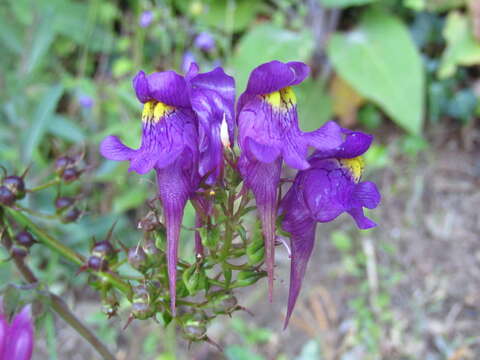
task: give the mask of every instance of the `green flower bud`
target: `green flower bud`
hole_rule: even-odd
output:
[[[206,278],[204,271],[195,264],[183,272],[182,277],[183,282],[190,295],[194,295],[199,291],[205,288]]]

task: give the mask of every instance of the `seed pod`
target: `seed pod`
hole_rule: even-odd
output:
[[[25,247],[20,245],[13,245],[11,249],[11,253],[12,257],[19,259],[21,259],[25,258],[28,254],[28,248]]]
[[[75,166],[67,168],[66,168],[61,175],[62,180],[63,180],[68,183],[76,180],[80,177],[81,173]]]
[[[0,204],[2,204],[6,206],[10,206],[13,205],[16,199],[15,195],[6,187],[4,186],[0,186]]]
[[[81,213],[81,211],[76,207],[72,207],[67,211],[61,219],[62,223],[70,223],[74,222],[80,217]]]
[[[75,160],[68,156],[62,156],[55,161],[55,172],[61,177],[65,171],[67,169],[75,166]]]
[[[164,227],[162,223],[160,223],[157,214],[153,211],[149,211],[146,216],[143,217],[138,223],[137,227],[147,232],[149,232],[153,231],[157,229],[163,229]]]
[[[96,271],[100,271],[104,272],[108,270],[108,262],[104,259],[100,258],[96,256],[90,256],[88,259],[87,263],[87,267],[92,270]]]
[[[143,249],[147,257],[149,264],[149,266],[159,266],[163,264],[165,260],[164,255],[159,249],[156,245],[154,241],[150,239],[147,239],[143,245]]]
[[[206,281],[206,277],[204,271],[196,265],[192,265],[192,266],[184,271],[182,275],[182,279],[184,284],[190,295],[195,295],[199,291],[205,288]]]
[[[58,197],[55,201],[55,206],[57,214],[61,213],[71,206],[75,203],[75,199],[71,197]]]
[[[238,273],[237,279],[235,282],[235,286],[238,287],[242,287],[251,285],[258,281],[261,278],[265,276],[265,272],[249,270],[243,270]]]
[[[92,255],[106,260],[107,262],[111,262],[115,261],[117,257],[117,253],[110,242],[106,240],[95,243],[93,246],[91,252]]]
[[[25,184],[23,178],[18,176],[13,175],[5,178],[2,183],[6,188],[10,190],[10,192],[14,195],[17,200],[19,200],[25,197]]]
[[[207,328],[207,323],[208,319],[206,315],[203,311],[199,311],[192,314],[186,314],[182,320],[183,322],[183,326],[182,328],[185,338],[191,341],[199,341],[205,339]]]
[[[209,306],[215,314],[219,315],[220,314],[229,314],[236,310],[238,302],[236,298],[233,294],[223,294],[214,298],[211,302]]]
[[[15,237],[15,239],[18,244],[23,246],[28,249],[29,248],[34,244],[36,243],[35,239],[33,237],[30,232],[26,231],[20,231]]]
[[[133,288],[132,307],[132,316],[137,319],[143,320],[148,318],[153,315],[155,310],[151,303],[150,299],[150,295],[147,289],[144,285],[138,285]]]
[[[130,248],[128,251],[128,261],[131,266],[135,269],[143,273],[147,271],[148,269],[148,260],[146,255],[142,247],[138,246],[137,246]]]

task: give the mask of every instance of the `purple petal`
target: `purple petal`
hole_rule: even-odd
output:
[[[258,95],[263,94],[267,94],[281,89],[285,87],[301,83],[308,74],[308,66],[304,64],[296,62],[288,63],[286,64],[275,60],[261,65],[260,65],[251,72],[246,91],[246,93]]]
[[[295,73],[295,80],[289,85],[291,86],[299,84],[308,76],[310,72],[310,68],[305,63],[301,62],[288,62],[287,64]]]
[[[143,11],[140,17],[139,21],[139,25],[144,28],[148,27],[151,23],[153,20],[153,15],[152,11],[150,11],[146,10],[148,11]]]
[[[1,310],[0,311],[0,360],[4,360],[5,358],[4,354],[5,354],[7,344],[8,340],[9,329],[10,329],[8,322],[5,316]]]
[[[150,91],[149,93],[148,83],[146,75],[144,71],[139,71],[132,81],[135,92],[137,97],[140,102],[145,103],[151,100]]]
[[[262,224],[262,230],[264,235],[265,247],[265,256],[267,268],[269,289],[269,300],[273,300],[274,263],[275,249],[275,229],[277,209],[277,195],[281,169],[281,160],[279,159],[271,163],[265,163],[258,161],[249,161],[246,156],[242,154],[239,161],[239,167],[247,187],[251,189],[255,197],[258,210]]]
[[[182,220],[185,206],[188,198],[196,186],[190,182],[189,176],[185,174],[182,164],[182,160],[180,157],[175,163],[168,167],[163,169],[156,169],[157,175],[157,181],[159,192],[159,196],[164,212],[167,235],[167,262],[172,316],[175,316],[176,310],[176,284],[177,274],[176,269],[178,258],[178,247]]]
[[[189,107],[190,103],[187,90],[187,85],[185,80],[182,76],[171,70],[168,71],[151,73],[147,77],[149,94],[151,98],[171,106]]]
[[[8,343],[4,355],[4,359],[26,360],[30,360],[32,356],[34,339],[34,331],[32,322],[30,306],[25,306],[13,319],[9,331]]]
[[[287,137],[286,141],[282,150],[283,159],[287,165],[295,169],[304,170],[310,167],[309,163],[306,159],[308,152],[307,146],[304,144],[301,138],[293,139]]]
[[[327,121],[323,126],[316,130],[312,132],[304,133],[303,136],[306,140],[309,145],[315,148],[320,151],[325,151],[329,152],[341,145],[343,141],[342,136],[341,127],[333,121]]]
[[[381,196],[379,192],[375,183],[371,182],[361,182],[356,185],[352,194],[352,207],[365,207],[371,209],[376,208],[379,204],[381,200]]]
[[[308,262],[312,253],[315,241],[315,223],[310,219],[306,219],[303,224],[304,228],[302,232],[302,236],[291,236],[291,262],[290,283],[286,318],[284,324],[284,330],[288,325],[289,321],[292,314],[299,294],[301,289],[303,280]]]
[[[343,129],[344,134],[346,134],[346,138],[343,144],[341,145],[336,154],[335,157],[340,158],[353,158],[361,155],[367,151],[371,144],[373,140],[373,136],[371,135],[360,132],[356,132],[345,129]]]
[[[256,141],[249,137],[247,137],[245,141],[246,150],[248,155],[250,159],[254,159],[266,163],[271,163],[277,160],[280,154],[280,150],[278,148],[256,142]]]
[[[377,226],[377,224],[365,216],[362,208],[353,208],[347,211],[347,212],[352,216],[356,223],[359,229],[366,230]]]
[[[120,141],[118,137],[114,136],[107,136],[101,143],[99,149],[101,155],[110,160],[120,161],[131,160],[135,155],[136,151],[126,146]]]
[[[186,74],[188,73],[193,63],[194,65],[195,61],[195,55],[189,51],[186,51],[183,56],[182,63],[182,71]]]

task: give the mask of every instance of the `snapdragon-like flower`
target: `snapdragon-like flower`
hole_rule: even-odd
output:
[[[25,306],[19,313],[14,316],[12,322],[9,324],[5,315],[0,311],[0,360],[30,360],[32,356],[34,341],[34,333],[33,322],[32,320],[30,306]]]
[[[280,213],[284,215],[282,226],[291,236],[291,265],[290,284],[287,313],[285,327],[287,326],[300,291],[307,264],[314,246],[316,223],[332,221],[341,214],[345,212],[351,215],[360,229],[367,229],[377,226],[374,222],[366,217],[363,212],[363,207],[371,209],[377,207],[380,201],[380,195],[374,182],[360,182],[364,164],[361,155],[368,149],[372,141],[372,136],[359,132],[355,132],[344,129],[345,142],[335,150],[315,152],[309,159],[311,167],[298,173],[292,186],[282,200],[280,206]]]
[[[145,11],[144,10],[140,16],[139,23],[139,25],[144,28],[148,27],[152,22],[153,20],[153,12],[148,10]]]
[[[120,161],[130,161],[130,171],[135,171],[140,174],[145,174],[154,169],[157,175],[158,192],[164,211],[167,233],[167,257],[172,314],[175,314],[176,287],[176,267],[178,255],[178,245],[181,225],[185,204],[197,189],[201,175],[213,174],[212,182],[216,180],[217,167],[221,168],[221,150],[215,144],[220,142],[220,127],[222,119],[227,116],[233,124],[233,98],[229,95],[234,93],[233,86],[233,79],[226,75],[220,67],[208,73],[198,73],[197,65],[193,63],[185,77],[173,71],[159,72],[147,75],[141,70],[132,81],[138,100],[144,104],[142,119],[143,128],[141,146],[137,149],[128,148],[115,136],[107,136],[100,145],[100,153],[108,159]]]
[[[245,91],[239,99],[237,107],[237,119],[239,130],[239,142],[242,152],[239,162],[239,167],[247,187],[251,189],[255,197],[261,219],[265,242],[267,268],[269,279],[269,296],[271,301],[273,290],[275,227],[277,209],[277,195],[281,172],[282,160],[290,167],[301,170],[309,168],[309,164],[307,160],[309,146],[322,151],[331,151],[341,144],[342,138],[339,126],[332,122],[328,122],[318,130],[311,132],[302,132],[299,127],[296,104],[296,98],[292,87],[301,83],[309,75],[309,69],[306,64],[299,62],[282,63],[276,60],[259,66],[252,71]]]

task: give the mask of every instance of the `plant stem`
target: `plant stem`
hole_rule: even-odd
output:
[[[86,261],[84,257],[48,234],[34,223],[26,216],[20,212],[10,208],[5,208],[7,214],[23,227],[26,227],[37,239],[39,241],[61,255],[77,265],[82,266]],[[109,272],[91,272],[102,280],[109,283],[129,297],[131,294],[131,290],[130,286],[116,275]]]
[[[49,301],[48,301],[51,307],[58,315],[81,335],[85,340],[89,342],[102,357],[106,360],[115,360],[114,356],[102,342],[96,337],[94,333],[87,328],[84,324],[80,322],[60,297],[47,291],[45,297],[47,297]],[[27,282],[34,284],[38,282],[37,279],[33,273],[24,262],[22,258],[14,257],[14,261],[19,271]]]
[[[55,179],[43,184],[38,186],[31,189],[28,189],[29,192],[34,192],[39,191],[45,189],[49,187],[57,184],[60,183],[60,179]]]

